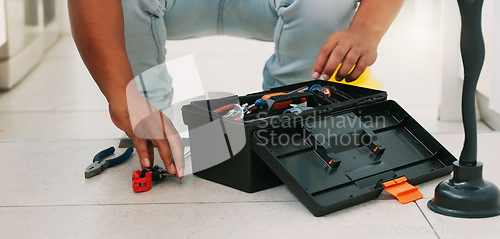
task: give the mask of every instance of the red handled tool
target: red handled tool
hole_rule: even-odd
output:
[[[132,172],[132,187],[134,192],[143,192],[151,190],[152,186],[152,182],[161,180],[168,176],[175,176],[173,175],[168,173],[166,169],[157,165],[156,165],[152,168],[148,168],[141,170],[136,170]]]
[[[150,171],[144,173],[144,175],[140,170],[136,170],[132,172],[132,183],[133,191],[136,192],[142,192],[149,191],[152,187],[152,172]]]

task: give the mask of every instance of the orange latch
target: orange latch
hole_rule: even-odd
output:
[[[422,198],[424,198],[423,197],[422,193],[418,191],[419,186],[414,186],[410,184],[407,182],[407,178],[403,176],[399,178],[385,182],[381,183],[384,185],[386,191],[397,198],[400,202],[404,204],[418,200]]]

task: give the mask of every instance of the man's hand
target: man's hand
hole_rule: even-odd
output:
[[[342,64],[336,76],[336,80],[340,81],[344,79],[348,82],[356,80],[364,72],[366,68],[374,63],[377,57],[377,49],[379,42],[397,15],[404,1],[405,0],[386,0],[382,1],[376,0],[362,0],[358,9],[348,29],[332,33],[321,49],[316,60],[313,70],[312,76],[315,80],[321,77],[325,80],[329,80],[332,76],[341,63]]]
[[[362,29],[349,28],[349,29],[332,33],[321,49],[317,58],[313,71],[313,78],[318,79],[321,75],[324,80],[329,80],[333,75],[340,64],[342,64],[335,78],[337,81],[341,81],[345,78],[347,82],[355,81],[364,72],[366,68],[374,63],[377,57],[377,48],[380,39],[376,36],[367,35]]]
[[[134,76],[126,52],[124,30],[124,21],[121,1],[113,0],[68,0],[68,6],[73,36],[83,61],[104,95],[108,101],[111,118],[115,125],[126,133],[133,141],[139,156],[142,168],[154,166],[153,146],[156,146],[168,172],[179,177],[184,176],[184,160],[182,140],[169,119],[147,102],[138,92],[133,80]]]
[[[128,107],[126,103],[110,104],[109,109],[111,118],[114,124],[126,133],[128,137],[132,139],[135,147],[139,156],[140,163],[142,168],[148,168],[154,166],[154,146],[156,146],[167,171],[171,174],[177,175],[181,179],[184,175],[184,146],[178,133],[169,119],[159,111],[156,110],[144,118],[142,113],[134,112],[129,113],[129,110],[135,107]],[[131,119],[131,117],[141,117],[134,128],[131,122],[136,121]]]

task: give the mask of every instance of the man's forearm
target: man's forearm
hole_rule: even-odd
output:
[[[380,40],[386,32],[398,14],[405,0],[361,0],[359,7],[350,25],[350,28],[358,28],[362,29],[366,32],[371,34],[376,37]]]
[[[73,37],[82,58],[89,71],[101,90],[108,100],[108,102],[125,99],[125,91],[126,85],[134,78],[128,59],[125,46],[124,25],[122,6],[120,0],[68,0],[69,13]]]

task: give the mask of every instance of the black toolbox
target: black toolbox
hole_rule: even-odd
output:
[[[381,183],[405,176],[411,184],[418,184],[451,173],[453,163],[456,159],[400,106],[395,102],[387,99],[387,92],[330,82],[316,80],[275,88],[268,91],[239,96],[232,96],[215,99],[195,101],[182,107],[183,119],[189,130],[192,163],[194,175],[250,193],[269,188],[285,183],[291,192],[317,217],[332,212],[379,197],[384,187]],[[278,92],[290,92],[300,88],[318,85],[331,87],[331,95],[329,104],[317,99],[318,95],[324,96],[322,92],[306,92],[274,97],[267,101],[269,106],[245,115],[243,119],[239,118],[223,117],[227,111],[219,112],[224,106],[234,104],[252,104],[263,95]],[[294,95],[308,101],[302,105],[300,112],[290,113],[288,109],[270,110],[273,106],[269,102],[287,101]]]

